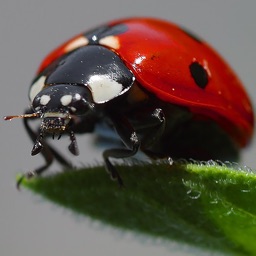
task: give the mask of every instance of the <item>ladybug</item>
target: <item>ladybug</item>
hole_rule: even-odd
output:
[[[6,121],[16,117],[24,118],[25,127],[34,144],[31,155],[35,155],[41,152],[45,160],[45,164],[34,171],[27,173],[27,177],[40,174],[49,167],[54,158],[63,165],[70,167],[70,163],[43,139],[50,134],[59,138],[64,133],[68,134],[71,141],[69,149],[72,154],[78,155],[78,147],[74,133],[92,133],[98,125],[107,130],[115,130],[124,145],[117,148],[104,150],[103,155],[106,168],[113,179],[117,179],[120,185],[124,183],[109,158],[125,158],[134,156],[140,150],[153,159],[168,157],[177,158],[191,158],[200,160],[219,159],[236,159],[240,149],[248,144],[252,136],[254,122],[252,106],[246,92],[237,76],[229,66],[206,42],[184,29],[172,23],[153,18],[128,18],[107,23],[74,37],[50,53],[41,64],[29,90],[29,99],[31,103],[31,109],[27,110],[24,115],[5,117]],[[42,118],[39,131],[34,131],[27,120]]]

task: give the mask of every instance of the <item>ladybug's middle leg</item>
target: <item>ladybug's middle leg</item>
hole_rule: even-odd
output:
[[[143,147],[148,147],[152,145],[162,135],[165,128],[165,117],[163,112],[161,108],[157,108],[150,112],[146,112],[139,120],[139,121],[134,123],[136,131],[130,121],[125,117],[121,115],[112,115],[111,118],[114,127],[116,131],[120,137],[127,148],[125,149],[111,149],[104,151],[103,155],[107,170],[110,174],[112,178],[118,180],[119,185],[123,185],[122,180],[117,171],[108,158],[124,158],[133,156],[136,154],[142,143],[137,133],[137,129],[143,131]]]
[[[112,164],[109,159],[110,158],[123,158],[130,157],[136,154],[140,146],[140,141],[134,129],[128,119],[127,119],[123,116],[117,115],[119,116],[112,116],[111,119],[115,129],[118,134],[127,148],[126,149],[122,148],[118,148],[106,150],[103,152],[103,156],[105,163],[107,171],[108,171],[113,179],[117,179],[118,182],[121,187],[123,184],[123,182],[115,167]]]
[[[159,140],[163,134],[165,130],[166,124],[166,120],[165,115],[162,109],[160,108],[155,108],[153,111],[143,112],[143,116],[140,120],[141,125],[140,126],[139,124],[137,129],[142,131],[143,139],[143,141],[141,146],[144,150],[145,149],[153,145],[154,143],[155,142]]]

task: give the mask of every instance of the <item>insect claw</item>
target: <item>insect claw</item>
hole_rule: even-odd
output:
[[[42,143],[40,142],[42,141],[37,140],[32,149],[31,154],[33,156],[41,152],[41,151],[43,147]]]
[[[40,153],[43,148],[42,140],[44,135],[44,134],[43,130],[41,130],[38,137],[37,138],[35,143],[32,149],[31,154],[33,156],[39,153]]]
[[[68,148],[70,152],[74,155],[79,155],[79,152],[76,140],[75,135],[73,131],[70,131],[70,136],[71,142]]]

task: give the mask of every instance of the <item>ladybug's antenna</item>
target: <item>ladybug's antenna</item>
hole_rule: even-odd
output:
[[[5,116],[4,119],[5,120],[7,121],[8,120],[10,121],[15,118],[28,118],[39,117],[40,114],[38,113],[34,113],[30,114],[16,115],[9,116]]]

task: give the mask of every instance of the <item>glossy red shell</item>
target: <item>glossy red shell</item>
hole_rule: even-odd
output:
[[[118,20],[108,24],[109,25],[125,24],[128,28],[126,32],[115,36],[118,40],[119,46],[111,49],[122,58],[126,65],[134,74],[138,82],[147,90],[154,94],[163,101],[187,107],[196,115],[202,115],[213,120],[223,127],[234,139],[241,146],[245,146],[250,141],[253,131],[254,119],[252,107],[248,96],[239,79],[227,63],[205,42],[197,40],[192,36],[179,27],[172,23],[150,18],[133,18],[131,19]],[[203,89],[196,85],[189,70],[189,65],[194,62],[199,62],[207,72],[209,80],[207,86]],[[39,68],[39,72],[41,71],[55,59],[67,52],[67,46],[79,39],[82,34],[73,38],[48,55]]]

